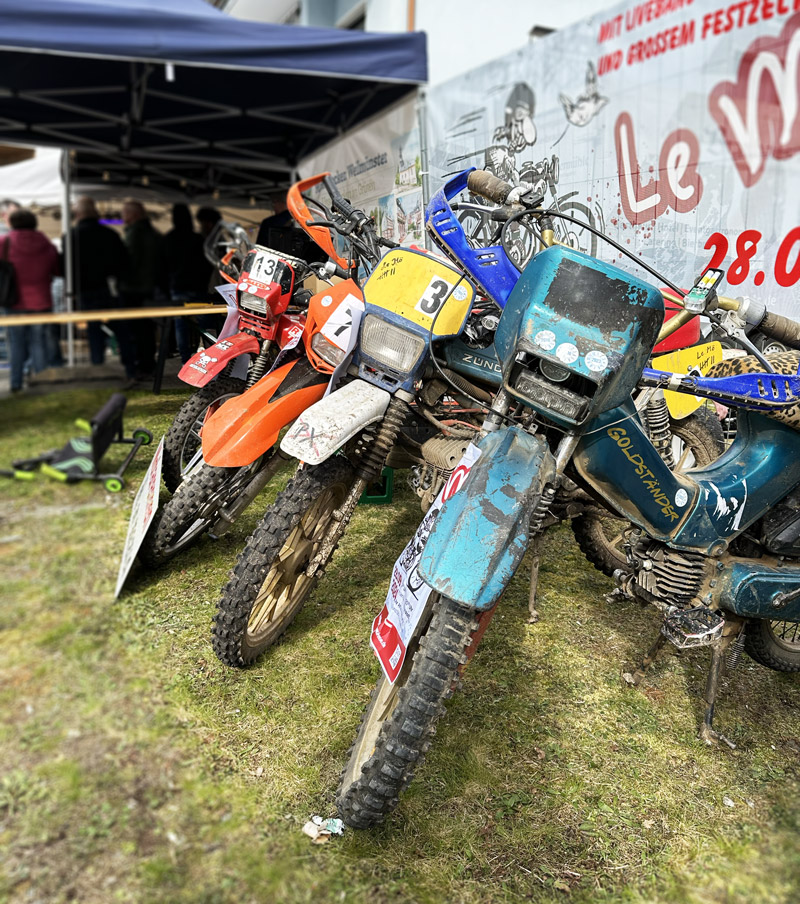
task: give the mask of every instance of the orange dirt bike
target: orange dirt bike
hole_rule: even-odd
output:
[[[305,261],[275,252],[271,257],[253,256],[254,247],[241,226],[220,220],[204,244],[205,255],[229,285],[227,317],[221,331],[211,346],[201,349],[184,364],[179,373],[180,379],[197,389],[182,405],[165,435],[162,475],[167,488],[174,494],[190,468],[200,460],[200,431],[205,420],[225,400],[239,394],[258,380],[270,369],[279,350],[302,331],[308,300],[312,293],[304,283],[312,270]],[[258,280],[251,286],[239,277],[250,275],[253,266],[271,266],[273,272],[253,274]]]
[[[157,514],[139,551],[140,560],[152,567],[163,564],[206,533],[216,538],[222,536],[289,458],[279,452],[276,442],[282,429],[322,396],[345,369],[354,345],[363,305],[361,290],[354,277],[365,258],[377,260],[378,248],[365,248],[359,241],[351,242],[352,256],[344,259],[336,251],[327,228],[307,224],[312,219],[303,193],[329,176],[325,173],[297,183],[290,189],[287,200],[291,212],[329,257],[327,264],[318,266],[320,277],[338,276],[342,281],[328,285],[310,299],[302,332],[280,352],[269,372],[244,391],[228,399],[203,422],[201,434],[203,462],[194,467],[164,508]],[[246,257],[238,289],[248,296],[264,294],[259,286],[266,285],[268,293],[290,277],[284,256],[256,246]],[[261,274],[273,282],[258,281]]]

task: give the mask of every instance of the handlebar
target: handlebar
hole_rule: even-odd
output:
[[[800,323],[780,315],[768,311],[758,326],[759,330],[768,336],[795,349],[800,349]]]
[[[500,205],[504,205],[509,195],[513,190],[513,186],[506,182],[499,179],[489,172],[480,170],[473,170],[467,178],[467,186],[470,191]]]

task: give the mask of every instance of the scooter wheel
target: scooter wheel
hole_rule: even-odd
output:
[[[119,477],[109,477],[104,480],[104,486],[107,491],[113,493],[117,493],[122,491],[125,485],[125,483],[123,479]]]
[[[141,440],[141,445],[148,445],[152,443],[153,439],[153,434],[148,430],[144,428],[138,428],[133,431],[132,438],[135,440]]]

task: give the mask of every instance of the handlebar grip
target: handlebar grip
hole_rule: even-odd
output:
[[[341,194],[330,176],[324,176],[323,183],[331,198],[332,205],[333,209],[346,218],[351,217],[354,212],[355,208],[348,202],[344,198]]]
[[[500,205],[504,204],[513,187],[508,183],[499,179],[489,172],[480,170],[475,170],[468,175],[467,186],[470,191]]]
[[[758,326],[759,330],[774,339],[785,344],[800,350],[800,323],[777,314],[767,312]]]

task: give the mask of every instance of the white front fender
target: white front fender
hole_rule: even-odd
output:
[[[388,392],[363,380],[354,380],[312,405],[301,414],[281,441],[280,448],[289,455],[311,465],[317,465],[324,461],[364,427],[382,418],[388,406],[391,396]]]

